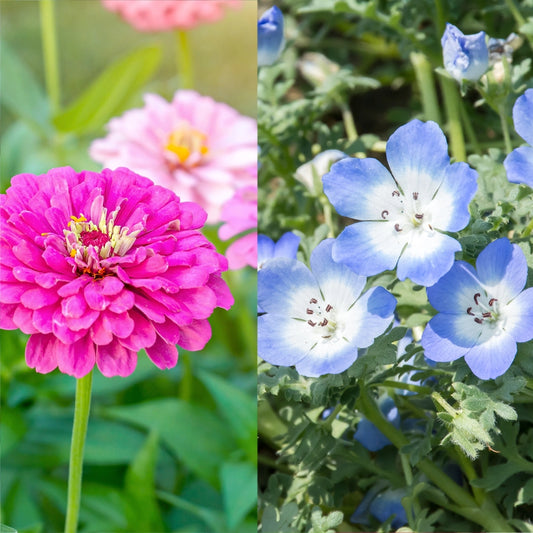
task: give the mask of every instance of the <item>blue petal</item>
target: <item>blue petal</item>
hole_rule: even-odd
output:
[[[319,244],[313,251],[311,255],[310,262],[311,268],[324,295],[329,299],[332,294],[336,296],[337,301],[343,308],[347,308],[358,298],[366,283],[366,277],[355,274],[348,266],[334,261],[332,257],[332,250],[334,243],[334,239],[326,239]],[[346,306],[342,305],[342,300],[346,301]]]
[[[508,181],[514,183],[523,183],[533,188],[533,147],[524,146],[515,149],[505,158],[504,163]]]
[[[515,340],[505,332],[502,332],[498,335],[494,335],[483,343],[475,346],[466,354],[465,359],[466,362],[476,376],[481,379],[493,379],[505,373],[512,363],[516,354],[517,348]]]
[[[391,214],[399,211],[400,202],[394,202],[393,191],[397,189],[397,186],[388,170],[376,159],[368,158],[364,159],[352,158],[346,158],[332,165],[331,169],[323,178],[324,192],[336,210],[340,215],[360,220],[383,220],[382,213],[386,211]]]
[[[273,240],[267,236],[260,233],[257,238],[257,258],[258,268],[260,269],[267,260],[271,259],[274,255],[275,246]]]
[[[446,138],[437,124],[430,121],[425,123],[418,120],[413,120],[395,131],[388,140],[386,147],[387,161],[394,177],[402,189],[406,197],[410,198],[414,193],[418,193],[419,197],[427,201],[432,198],[443,180],[449,163],[448,148]]]
[[[491,296],[499,299],[501,303],[506,303],[518,295],[525,285],[527,278],[527,263],[524,254],[518,245],[514,245],[506,238],[500,238],[487,246],[479,255],[476,262],[476,266],[479,278],[482,283],[489,288]]]
[[[425,286],[430,286],[437,282],[441,277],[449,271],[453,264],[456,251],[462,250],[459,242],[448,236],[435,231],[430,233],[426,231],[412,231],[411,241],[403,252],[398,262],[397,271],[398,279],[403,280],[408,277],[415,283]]]
[[[365,348],[369,346],[373,343],[375,338],[382,334],[390,324],[393,318],[393,314],[397,303],[393,295],[391,294],[382,287],[376,287],[369,290],[361,296],[354,306],[357,310],[358,318],[356,319],[358,330],[352,341],[360,348]]]
[[[262,15],[258,22],[258,66],[270,65],[276,61],[281,53],[284,45],[283,22],[283,17],[282,13],[277,6],[273,6]]]
[[[361,443],[367,450],[374,452],[379,450],[392,443],[374,424],[365,418],[364,418],[357,424],[357,429],[354,435],[354,439]]]
[[[401,502],[402,498],[406,496],[406,492],[402,489],[395,489],[397,490],[387,491],[380,494],[375,498],[370,506],[370,511],[379,521],[384,522],[394,515],[395,517],[392,521],[391,526],[395,529],[407,524],[408,522],[405,510]]]
[[[456,261],[448,273],[443,276],[436,284],[426,289],[429,301],[434,308],[439,311],[454,314],[463,314],[472,304],[472,299],[474,294],[480,291],[481,286],[477,278],[477,274],[471,265],[463,261]]]
[[[285,232],[280,238],[275,245],[275,249],[274,254],[275,257],[284,257],[294,259],[296,258],[297,252],[299,245],[300,241],[300,237],[291,232]]]
[[[504,310],[506,321],[504,329],[516,342],[526,342],[533,339],[533,287],[524,291],[515,298]]]
[[[272,364],[284,366],[293,366],[306,356],[309,350],[309,346],[305,341],[307,337],[305,330],[307,324],[291,319],[277,315],[266,314],[258,317],[258,353],[259,357]]]
[[[392,270],[395,266],[407,240],[402,234],[395,231],[393,225],[388,222],[359,222],[345,228],[336,240],[333,249],[333,259],[347,265],[358,274],[367,276],[377,274],[386,270]]]
[[[444,231],[458,231],[464,228],[468,223],[470,219],[470,214],[467,207],[477,191],[477,172],[471,168],[465,163],[454,163],[446,169],[445,175],[444,179],[433,200],[427,209],[432,214],[432,223],[434,227]]]
[[[529,89],[515,101],[513,108],[513,118],[516,132],[529,144],[533,146],[533,130],[532,126],[533,118],[533,89]]]
[[[305,303],[319,293],[319,288],[313,275],[303,263],[285,258],[273,258],[258,273],[258,303],[266,312],[290,317],[299,317],[305,310]]]
[[[477,341],[481,333],[479,326],[476,328],[472,327],[469,331],[470,322],[464,316],[450,315],[444,313],[440,313],[431,319],[425,328],[421,340],[421,344],[425,352],[425,357],[433,361],[440,362],[451,362],[465,355],[468,351]],[[474,326],[478,325],[473,321]]]
[[[353,342],[347,343],[343,338],[335,343],[330,342],[324,343],[319,343],[307,352],[306,356],[296,363],[296,369],[301,375],[309,377],[316,377],[327,374],[336,374],[342,372],[351,366],[358,356],[357,346]]]

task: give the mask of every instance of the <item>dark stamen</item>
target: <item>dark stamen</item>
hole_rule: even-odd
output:
[[[421,214],[415,214],[415,218],[419,220],[423,219],[423,216],[425,215]]]
[[[466,312],[468,312],[466,313],[472,316],[475,316],[473,312],[472,311],[472,307],[469,307]]]
[[[428,224],[429,229],[432,230],[433,230],[433,228],[431,224]]]
[[[394,196],[398,196],[398,197],[400,196],[400,192],[398,190],[394,190],[392,193],[393,198]]]
[[[397,223],[394,227],[397,232],[401,232],[403,230],[399,227],[401,226]]]
[[[326,326],[328,323],[328,321],[325,317],[321,323],[319,323],[319,326]]]
[[[307,310],[306,308],[306,313],[308,314],[312,314],[314,313],[313,310],[312,310],[308,308]]]
[[[482,315],[484,318],[488,318],[492,317],[492,314],[489,312],[486,312],[482,313]]]
[[[313,298],[312,297],[309,303],[315,304],[317,303],[317,299]]]
[[[414,200],[417,200],[419,195],[419,193],[418,192],[414,192],[412,195]]]
[[[328,304],[325,310],[327,311],[325,312],[329,312],[333,309],[331,305],[329,304]]]
[[[381,214],[381,217],[384,219],[386,219],[389,214],[390,213],[386,210],[383,210]]]
[[[322,338],[327,339],[331,338],[331,335],[326,335],[328,336],[322,336]]]
[[[316,322],[314,322],[310,320],[309,319],[307,323],[309,324],[309,325],[313,327],[316,326]]]
[[[478,299],[479,299],[481,295],[480,293],[476,293],[474,296],[474,300],[477,306],[478,305],[479,305]]]
[[[475,319],[474,317],[474,321],[479,324],[482,324],[483,322],[484,321],[480,318],[476,317]]]
[[[494,302],[499,301],[495,298],[491,298],[488,303],[490,305],[488,306],[493,306]]]

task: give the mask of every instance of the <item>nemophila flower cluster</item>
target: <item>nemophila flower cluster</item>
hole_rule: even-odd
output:
[[[256,175],[249,170],[257,165],[257,126],[255,120],[241,115],[231,107],[190,90],[176,91],[171,103],[156,94],[144,94],[145,108],[126,111],[121,117],[111,119],[108,126],[109,133],[105,138],[96,140],[91,145],[90,154],[93,159],[110,168],[124,166],[144,176],[148,176],[157,184],[171,189],[183,200],[196,202],[207,211],[209,224],[219,222],[222,205],[232,197],[239,188],[256,184]]]
[[[14,177],[6,194],[1,196],[0,222],[2,250],[0,300],[2,304],[1,327],[5,329],[20,329],[31,336],[26,347],[26,364],[42,374],[58,368],[62,372],[80,378],[97,366],[105,376],[128,376],[135,369],[138,350],[145,349],[148,356],[160,369],[174,367],[178,357],[177,344],[188,350],[200,350],[211,336],[208,318],[216,307],[229,308],[234,301],[220,273],[227,269],[227,262],[199,231],[206,219],[206,212],[195,203],[183,202],[172,192],[125,168],[80,173],[66,167],[51,170],[43,175],[22,174]]]

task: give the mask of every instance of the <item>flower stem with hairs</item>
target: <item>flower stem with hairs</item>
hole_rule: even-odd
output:
[[[93,370],[81,378],[77,379],[73,428],[71,444],[69,467],[67,510],[65,525],[65,533],[76,533],[78,525],[78,517],[80,508],[83,461],[84,448],[90,408]]]

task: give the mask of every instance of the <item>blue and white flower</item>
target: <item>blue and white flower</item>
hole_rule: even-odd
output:
[[[518,245],[511,244],[507,238],[501,238],[488,245],[480,254],[476,262],[476,270],[465,261],[457,261],[448,273],[432,287],[426,290],[431,305],[440,312],[428,322],[421,340],[426,357],[436,362],[449,362],[463,357],[474,374],[481,379],[493,379],[505,373],[513,362],[517,349],[517,342],[526,342],[533,339],[533,287],[523,291],[527,278],[527,264],[524,254]]]
[[[524,146],[517,148],[510,153],[504,161],[504,166],[506,170],[508,180],[513,183],[523,183],[533,188],[533,89],[529,89],[516,100],[513,109],[513,118],[516,132],[531,146]]]
[[[463,79],[477,81],[487,70],[489,66],[489,53],[486,41],[486,34],[482,31],[476,34],[470,35],[464,35],[458,28],[448,22],[446,28],[441,40],[443,52],[443,60],[445,69],[459,82]]]
[[[461,249],[459,242],[442,232],[457,232],[467,225],[470,217],[468,206],[477,189],[477,172],[464,163],[450,163],[446,138],[436,123],[414,120],[399,128],[389,138],[386,148],[387,159],[392,174],[376,159],[347,158],[335,163],[323,179],[325,193],[339,214],[361,221],[346,227],[337,239],[333,248],[333,260],[346,264],[358,274],[366,276],[397,268],[397,276],[401,281],[409,277],[413,282],[426,286],[432,285],[452,267],[455,252]]]
[[[329,373],[341,373],[357,359],[358,349],[370,346],[376,337],[382,334],[392,322],[396,299],[382,287],[375,287],[362,294],[367,278],[356,274],[347,266],[334,262],[331,256],[333,239],[325,239],[313,250],[310,261],[311,271],[299,261],[282,258],[271,259],[258,273],[258,303],[266,313],[258,318],[258,352],[260,357],[273,365],[294,366],[301,375],[314,377]]]
[[[374,452],[379,450],[392,443],[374,424],[364,417],[358,422],[356,431],[354,434],[354,439],[361,443],[367,450]],[[396,428],[400,428],[400,414],[392,398],[388,396],[382,396],[377,403],[380,410],[384,418]]]
[[[259,233],[257,240],[257,248],[258,270],[262,269],[269,260],[278,257],[283,257],[291,259],[296,259],[297,252],[300,242],[300,238],[292,232],[285,232],[276,243],[267,236]]]
[[[284,34],[283,30],[284,26],[283,16],[281,11],[277,6],[273,6],[262,15],[258,22],[258,66],[264,66],[273,64],[279,58],[284,46]]]
[[[315,196],[322,194],[322,184],[321,177],[329,171],[333,163],[334,163],[348,156],[340,150],[330,149],[317,154],[314,158],[297,168],[294,177],[300,182]]]
[[[365,525],[369,525],[369,514],[383,523],[392,517],[394,517],[390,525],[395,529],[400,528],[408,523],[406,512],[401,501],[407,494],[405,489],[383,490],[383,486],[379,482],[376,486],[369,490],[351,517],[349,522]]]

